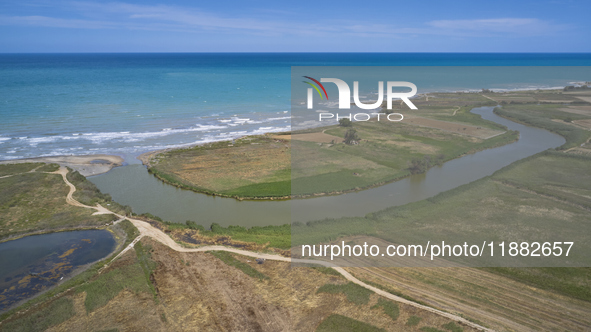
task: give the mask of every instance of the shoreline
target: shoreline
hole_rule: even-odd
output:
[[[63,228],[49,229],[38,230],[29,232],[12,235],[7,235],[9,236],[0,239],[0,244],[8,242],[30,236],[41,235],[64,232],[74,231],[93,230],[108,230],[109,227],[113,225],[113,222],[108,223],[110,224],[99,226],[72,226]]]
[[[124,159],[121,157],[116,155],[98,154],[93,154],[89,155],[68,155],[45,157],[38,157],[0,161],[0,165],[5,164],[30,163],[39,163],[58,164],[62,166],[68,167],[77,171],[82,175],[86,177],[96,175],[103,174],[111,170],[112,168],[124,165]]]

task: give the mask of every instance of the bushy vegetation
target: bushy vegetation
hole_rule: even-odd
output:
[[[422,158],[413,158],[409,164],[409,169],[412,174],[418,174],[426,172],[430,168],[437,165],[441,165],[446,158],[444,154],[440,154],[435,158],[430,157],[432,156],[426,155]]]
[[[415,326],[419,324],[421,322],[422,318],[417,316],[413,316],[415,315],[409,317],[406,323],[407,326]]]
[[[339,120],[339,126],[346,127],[352,127],[352,125],[353,125],[351,120],[347,118],[342,118],[340,119]]]
[[[441,326],[443,327],[443,328],[449,331],[454,332],[463,332],[463,328],[454,322],[450,322]]]
[[[324,293],[337,294],[341,293],[346,295],[348,301],[353,303],[359,305],[367,304],[371,295],[373,292],[352,282],[349,282],[345,284],[326,284],[317,289],[317,293]]]
[[[386,300],[382,298],[379,298],[377,304],[372,307],[372,309],[381,308],[383,309],[384,313],[390,317],[393,321],[397,320],[399,316],[399,308],[398,304],[391,301]]]
[[[139,240],[134,247],[137,258],[139,264],[142,269],[145,279],[145,281],[153,295],[155,300],[157,297],[157,293],[155,288],[151,281],[151,277],[153,272],[158,264],[151,259],[151,254],[152,248],[147,244],[145,248]]]
[[[68,228],[101,225],[114,219],[113,215],[100,215],[92,216],[89,210],[68,205],[65,199],[69,189],[60,175],[42,173],[40,169],[50,170],[54,169],[55,165],[39,164],[18,164],[0,165],[0,171],[8,169],[17,175],[0,178],[0,223],[0,238],[4,238],[35,231],[48,231]],[[41,167],[34,172],[29,173],[29,171],[38,167]]]
[[[291,226],[288,224],[281,225],[255,226],[248,228],[241,226],[233,226],[223,227],[216,223],[212,223],[209,229],[205,229],[202,225],[198,225],[196,222],[188,220],[184,224],[165,221],[158,217],[148,213],[145,213],[139,216],[161,222],[168,230],[183,229],[190,229],[199,230],[200,235],[211,237],[226,236],[230,236],[233,240],[253,243],[267,245],[272,248],[287,249],[291,248]]]
[[[16,163],[14,164],[1,164],[0,167],[0,177],[4,176],[13,175],[29,172],[38,167],[40,167],[43,165],[39,163]]]
[[[112,200],[112,197],[108,194],[102,193],[96,186],[77,171],[70,169],[67,175],[67,179],[76,187],[73,197],[78,201],[86,205],[93,206],[99,204],[117,213],[125,215],[130,215],[132,211],[131,207],[122,205]]]
[[[248,264],[240,261],[234,257],[231,253],[223,251],[210,251],[209,253],[216,257],[226,264],[237,268],[249,276],[261,280],[268,279],[268,276],[260,272]]]
[[[352,128],[350,128],[345,132],[344,139],[344,143],[348,145],[356,144],[358,143],[360,139],[358,134],[356,130]]]
[[[73,301],[69,298],[63,296],[44,305],[43,308],[32,313],[4,323],[0,327],[0,331],[18,332],[43,331],[52,326],[62,323],[75,315]]]
[[[142,292],[151,294],[156,298],[156,292],[154,287],[150,280],[150,276],[157,265],[150,257],[149,250],[144,249],[141,242],[137,242],[135,246],[136,258],[132,264],[126,265],[102,274],[82,285],[76,289],[76,293],[86,292],[85,307],[89,313],[106,304],[124,289],[127,289],[135,293]]]
[[[289,249],[291,246],[291,228],[289,224],[287,224],[276,226],[255,226],[250,228],[246,228],[241,226],[233,226],[223,227],[215,223],[211,225],[211,235],[227,235],[232,237],[232,239],[245,242],[253,242],[259,244],[267,244],[271,247],[283,249]],[[204,232],[203,235],[208,235],[208,232]]]
[[[336,314],[331,315],[321,322],[321,324],[317,327],[316,332],[332,332],[336,331],[343,332],[385,332],[385,330],[363,322],[344,316]]]
[[[427,332],[446,332],[444,331],[443,331],[434,327],[431,327],[425,326],[420,328],[420,331]]]
[[[101,274],[95,279],[87,283],[82,285],[76,289],[76,293],[86,292],[85,307],[88,313],[89,313],[105,305],[124,289],[128,289],[133,292],[139,292],[152,293],[150,288],[146,281],[142,268],[137,261],[135,263],[112,270],[106,273]]]
[[[124,248],[132,242],[136,237],[140,235],[140,233],[138,229],[128,220],[124,220],[117,224],[126,234],[126,240],[123,245],[122,248]]]

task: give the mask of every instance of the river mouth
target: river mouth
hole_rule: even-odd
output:
[[[35,295],[52,287],[70,276],[78,268],[89,263],[102,259],[112,253],[116,246],[116,242],[110,232],[105,230],[79,230],[27,236],[16,240],[0,243],[0,313],[18,302],[31,298]]]
[[[565,138],[542,129],[525,126],[493,114],[494,107],[481,107],[470,110],[486,119],[504,125],[510,130],[520,131],[520,139],[513,143],[467,155],[447,162],[441,166],[429,169],[426,173],[411,176],[395,182],[374,188],[340,195],[282,201],[239,201],[232,198],[216,197],[177,188],[162,182],[147,172],[146,167],[139,165],[132,165],[116,168],[107,173],[89,178],[103,193],[109,193],[115,201],[132,207],[135,213],[150,213],[168,221],[183,223],[189,219],[208,228],[214,222],[226,227],[233,225],[248,227],[286,224],[296,222],[304,222],[329,218],[352,217],[361,216],[390,207],[402,205],[422,200],[490,175],[496,171],[514,162],[550,148],[555,148],[565,143]]]

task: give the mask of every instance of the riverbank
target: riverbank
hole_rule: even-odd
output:
[[[353,122],[350,127],[330,126],[295,132],[244,137],[230,141],[222,141],[190,147],[149,152],[139,157],[150,173],[167,184],[205,194],[243,200],[278,200],[338,195],[383,186],[465,155],[511,143],[518,139],[518,134],[469,112],[472,107],[494,104],[490,99],[476,93],[435,93],[425,97],[417,98],[418,111],[412,111],[407,122],[393,123],[380,122],[375,119],[365,122]],[[355,129],[359,138],[354,144],[343,144],[344,132],[351,128]]]

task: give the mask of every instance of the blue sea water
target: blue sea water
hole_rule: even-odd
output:
[[[42,156],[97,153],[118,154],[133,162],[134,157],[146,151],[238,137],[248,134],[289,130],[290,123],[291,66],[443,66],[438,77],[429,82],[428,90],[489,88],[478,81],[456,76],[452,66],[498,66],[505,80],[489,86],[500,89],[545,88],[561,86],[578,81],[591,81],[587,70],[579,71],[576,66],[591,66],[591,54],[509,54],[367,53],[223,53],[167,54],[0,54],[0,160]],[[530,72],[520,71],[505,66],[566,66],[551,77],[536,77]]]

